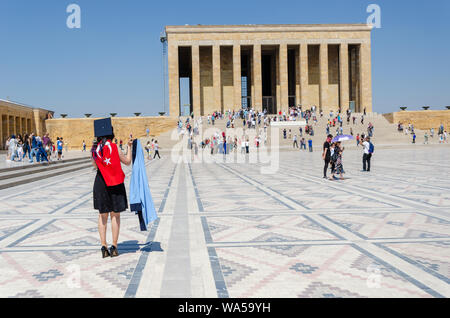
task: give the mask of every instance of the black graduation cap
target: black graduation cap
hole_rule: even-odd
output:
[[[112,125],[111,118],[107,118],[103,119],[97,120],[94,121],[94,125],[95,137],[103,137],[113,135],[113,129]]]

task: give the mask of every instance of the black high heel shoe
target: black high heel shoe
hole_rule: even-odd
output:
[[[112,245],[110,249],[110,251],[111,257],[115,257],[119,256],[119,254],[116,246]]]
[[[104,258],[109,257],[111,256],[109,251],[108,251],[107,247],[103,246],[102,247],[101,249],[102,253],[102,257]]]

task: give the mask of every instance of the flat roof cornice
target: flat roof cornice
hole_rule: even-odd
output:
[[[244,32],[248,33],[257,32],[317,32],[362,31],[372,31],[373,26],[365,24],[284,24],[274,25],[268,24],[260,25],[254,24],[256,25],[196,25],[174,26],[165,26],[166,33],[235,33]]]

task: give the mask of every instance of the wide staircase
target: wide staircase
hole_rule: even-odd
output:
[[[389,123],[387,119],[381,114],[375,113],[369,113],[364,116],[364,123],[361,124],[361,113],[354,113],[356,120],[354,126],[352,119],[348,125],[345,117],[343,124],[343,134],[350,134],[350,128],[352,129],[355,141],[345,143],[346,147],[351,148],[356,147],[356,135],[363,134],[368,135],[367,129],[370,122],[374,127],[372,141],[377,147],[386,147],[403,146],[412,144],[412,135],[398,132],[396,123]],[[329,117],[324,115],[321,119],[319,116],[316,124],[311,120],[309,124],[313,126],[314,136],[306,135],[305,130],[303,126],[303,137],[307,143],[311,137],[314,150],[321,146],[326,138],[326,128]],[[168,151],[176,144],[180,142],[181,136],[175,131],[167,132],[156,137],[144,138],[140,138],[143,145],[153,138],[157,139],[161,149],[161,153]],[[300,136],[298,127],[287,127],[280,126],[279,128],[278,139],[280,149],[290,149],[293,145],[292,137],[296,134],[300,145]],[[211,133],[211,127],[221,132],[226,130],[226,126],[227,120],[216,120],[215,125],[208,125],[206,116],[202,118],[203,123],[202,127],[203,133],[207,130]],[[423,144],[425,131],[421,130],[415,129],[416,137],[416,144]],[[430,144],[438,144],[438,137],[436,134],[432,139],[428,130],[429,139],[428,140]],[[268,146],[272,145],[270,138],[273,127],[267,129],[268,138],[267,136]],[[242,119],[235,120],[235,128],[242,128]],[[330,127],[330,133],[335,136],[337,127]],[[287,140],[283,136],[283,130],[285,127],[287,131]],[[235,133],[229,130],[229,134],[233,137]],[[204,139],[212,135],[209,133],[202,138]],[[291,131],[291,137],[289,140],[289,128]],[[186,118],[181,118],[184,122]],[[254,132],[254,129],[249,130]]]
[[[0,168],[0,190],[6,189],[32,182],[38,181],[57,176],[61,176],[67,174],[79,171],[93,168],[90,158],[87,155],[82,157],[74,158],[58,161],[52,161],[49,163],[41,163],[29,164],[27,160],[21,163],[16,162],[9,167]]]

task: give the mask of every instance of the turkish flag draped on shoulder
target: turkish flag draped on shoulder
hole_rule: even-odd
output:
[[[108,187],[114,186],[124,183],[125,175],[122,169],[118,150],[117,145],[108,140],[103,146],[99,145],[93,155],[95,161]]]

